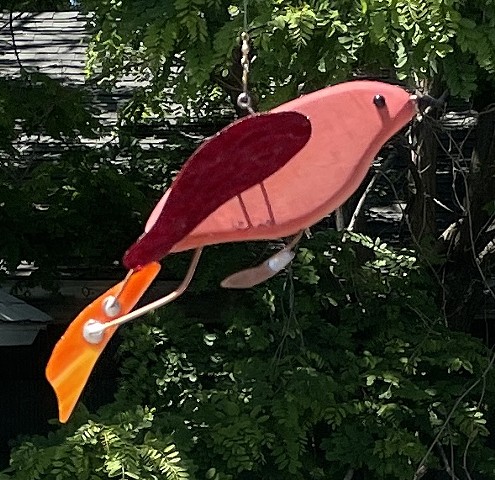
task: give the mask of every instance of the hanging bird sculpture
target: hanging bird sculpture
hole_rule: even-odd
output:
[[[226,288],[246,288],[265,280],[285,267],[294,256],[292,248],[302,232],[344,203],[360,185],[381,147],[413,118],[417,108],[417,98],[400,87],[374,81],[354,81],[326,88],[288,102],[267,113],[256,114],[240,119],[205,141],[187,161],[150,216],[143,234],[125,253],[123,263],[129,272],[125,280],[100,296],[73,321],[55,347],[46,369],[47,378],[57,394],[60,422],[66,422],[74,408],[96,361],[119,325],[172,301],[184,291],[192,276],[203,247],[218,243],[276,239],[295,235],[295,240],[260,266],[233,274],[221,283]],[[196,250],[188,274],[177,290],[150,305],[131,311],[159,272],[161,259],[170,254],[187,250]]]

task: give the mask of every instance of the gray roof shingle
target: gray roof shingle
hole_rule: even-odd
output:
[[[52,318],[45,313],[0,289],[0,347],[5,346],[28,345],[32,344],[40,330],[46,328],[46,324],[52,322]]]
[[[34,307],[0,289],[0,322],[25,322],[48,323],[52,320],[50,316]]]
[[[86,30],[86,17],[80,13],[75,11],[68,12],[25,12],[12,14],[12,27],[10,23],[10,12],[0,12],[0,75],[6,77],[17,76],[19,72],[19,61],[25,68],[39,71],[59,80],[65,81],[73,85],[84,84],[85,80],[84,68],[88,37]]]

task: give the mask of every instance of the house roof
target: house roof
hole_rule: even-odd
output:
[[[53,319],[50,316],[25,302],[22,300],[9,294],[2,290],[0,290],[0,322],[24,322],[47,323]]]
[[[16,297],[15,297],[0,289],[0,347],[6,346],[27,345],[32,344],[40,330],[44,329],[52,320],[50,316]]]
[[[57,12],[0,12],[0,77],[18,78],[22,68],[43,74],[68,86],[83,86],[89,95],[93,107],[97,109],[99,122],[110,131],[116,125],[118,109],[131,98],[133,92],[141,83],[129,76],[119,82],[108,92],[89,83],[86,76],[86,53],[90,38],[87,28],[87,16],[77,11]],[[28,148],[43,152],[48,149],[53,155],[60,147],[59,142],[45,136],[33,138],[22,136],[19,143]],[[111,134],[98,139],[89,139],[81,138],[79,146],[101,146],[112,140]],[[161,143],[143,139],[145,145]]]
[[[19,74],[20,66],[44,73],[55,79],[60,80],[72,85],[80,85],[85,83],[84,67],[88,36],[86,32],[86,17],[76,10],[66,12],[12,12],[12,22],[10,12],[0,12],[0,75],[12,77]]]
[[[90,38],[87,26],[88,16],[76,11],[54,12],[0,12],[0,77],[18,77],[22,67],[29,71],[35,71],[49,76],[69,86],[83,86],[90,96],[92,105],[98,112],[98,120],[105,127],[106,133],[101,138],[95,139],[80,138],[78,144],[73,146],[97,147],[117,142],[111,131],[117,123],[119,109],[130,100],[135,90],[145,84],[144,80],[128,74],[118,81],[110,90],[101,88],[86,79],[86,52]],[[184,108],[170,99],[168,106],[171,115],[163,116],[151,125],[139,125],[133,130],[142,148],[149,150],[161,149],[166,144],[170,134],[179,131],[196,139],[211,135],[215,132],[215,123],[223,124],[222,117],[226,114],[225,110],[209,112],[208,119],[192,122],[184,121]],[[25,156],[31,152],[57,154],[62,150],[60,143],[48,137],[30,138],[23,135],[19,141]],[[178,117],[182,120],[178,126]]]

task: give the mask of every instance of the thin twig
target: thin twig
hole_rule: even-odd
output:
[[[478,255],[476,251],[475,238],[474,240],[473,223],[471,209],[471,203],[469,193],[469,185],[468,180],[466,175],[462,172],[461,174],[466,192],[465,200],[466,204],[466,217],[468,221],[469,228],[468,228],[470,244],[470,248],[473,258],[474,263],[482,280],[484,285],[492,298],[495,300],[495,293],[488,282],[488,280],[478,260]]]
[[[382,173],[386,170],[391,162],[388,158],[383,164],[380,169],[374,175],[370,181],[367,187],[360,198],[358,204],[357,204],[347,228],[348,231],[353,231],[354,228],[360,213],[364,205],[365,201],[367,197],[370,193],[374,186],[376,182],[380,177]]]
[[[428,268],[431,272],[437,283],[442,292],[443,297],[444,301],[442,307],[442,311],[444,318],[445,322],[447,322],[446,307],[446,303],[447,293],[446,288],[444,284],[440,278],[437,271],[428,259],[426,255],[424,255],[426,264]],[[405,211],[401,206],[402,215],[411,234],[411,238],[415,246],[420,253],[424,253],[422,246],[414,234],[411,223]],[[385,172],[380,173],[387,182],[392,190],[393,194],[399,200],[399,196],[393,182]]]
[[[474,435],[471,435],[468,439],[466,446],[463,453],[463,469],[466,476],[468,480],[472,480],[472,478],[467,467],[467,455],[471,444],[474,439]]]
[[[438,443],[437,446],[443,461],[445,470],[452,480],[460,480],[456,475],[453,469],[449,464],[447,457],[444,450],[440,443]]]
[[[14,3],[12,3],[11,8],[9,14],[9,26],[12,43],[14,49],[14,53],[21,73],[25,70],[20,59],[19,52],[17,47],[13,25],[14,18],[13,17],[13,9]]]
[[[418,480],[418,472],[424,467],[427,460],[436,444],[438,443],[444,431],[447,427],[449,425],[450,421],[457,409],[460,404],[464,399],[486,376],[491,369],[495,361],[495,353],[492,353],[490,361],[488,365],[483,372],[480,378],[473,382],[470,387],[465,390],[462,395],[460,395],[454,404],[451,410],[447,416],[444,423],[440,429],[431,443],[427,451],[420,462],[417,468],[415,473],[414,480]]]
[[[10,25],[12,20],[10,19],[3,23],[5,24],[0,25],[0,31],[4,29],[6,27]],[[15,18],[16,21],[17,19],[17,18],[21,17],[21,16],[23,12],[19,12]],[[13,9],[13,4],[12,7]]]

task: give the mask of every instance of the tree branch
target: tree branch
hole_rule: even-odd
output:
[[[19,53],[16,42],[14,29],[13,26],[13,10],[14,4],[12,1],[11,7],[9,13],[9,28],[12,41],[12,44],[14,49],[14,53],[21,73],[25,70],[20,59]]]
[[[355,469],[350,468],[347,472],[344,478],[344,480],[352,480],[354,476],[355,471],[353,470]]]
[[[445,470],[452,480],[460,480],[458,476],[456,475],[448,461],[446,454],[441,445],[438,442],[437,446],[441,456],[444,464]]]
[[[420,478],[419,473],[424,466],[435,445],[437,445],[444,431],[447,427],[449,425],[450,421],[457,409],[460,404],[464,399],[477,385],[483,381],[488,373],[492,368],[495,361],[495,353],[492,353],[491,358],[487,366],[480,377],[473,382],[457,399],[448,415],[447,416],[444,423],[440,429],[431,443],[430,446],[420,462],[417,468],[415,473],[414,480],[418,480]]]
[[[374,175],[360,198],[352,215],[351,219],[347,228],[348,231],[353,231],[357,220],[366,200],[367,196],[369,195],[375,184],[378,179],[382,174],[388,167],[391,162],[388,158],[383,164],[380,169]]]

